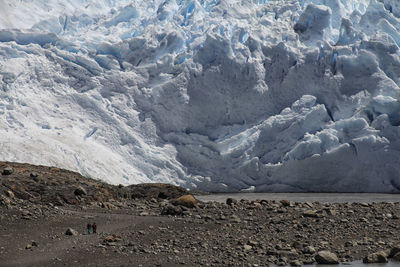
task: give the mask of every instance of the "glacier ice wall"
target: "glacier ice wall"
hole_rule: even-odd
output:
[[[299,1],[243,0],[148,0],[73,0],[59,1],[23,0],[19,1],[3,0],[0,6],[0,160],[19,161],[63,167],[113,183],[166,182],[203,190],[220,191],[287,191],[400,192],[400,3],[396,0],[303,0]]]

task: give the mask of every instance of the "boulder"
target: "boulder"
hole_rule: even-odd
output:
[[[81,186],[79,186],[74,190],[74,194],[78,196],[87,195],[87,191]]]
[[[237,200],[232,198],[227,198],[226,200],[226,204],[229,205],[233,205],[237,204]]]
[[[315,261],[319,264],[338,264],[339,262],[338,257],[333,253],[329,251],[319,251],[315,257]]]
[[[303,262],[299,260],[294,260],[290,262],[290,266],[302,266],[303,264]]]
[[[290,206],[290,201],[286,200],[282,200],[279,202],[283,205],[282,206],[288,207],[286,206]]]
[[[249,245],[244,245],[243,247],[245,251],[248,251],[252,249],[253,247]]]
[[[14,171],[12,167],[5,167],[2,172],[2,175],[11,175]]]
[[[393,256],[392,259],[394,261],[400,261],[400,252],[399,252]]]
[[[363,263],[386,263],[388,262],[387,258],[387,254],[383,251],[378,251],[380,252],[373,253],[363,258]]]
[[[109,242],[113,242],[111,243],[122,241],[122,237],[120,236],[118,236],[114,234],[112,235],[106,236],[104,240],[105,243]]]
[[[196,204],[198,203],[196,199],[191,195],[184,195],[180,197],[171,201],[172,204],[176,206],[182,206],[190,208],[193,208],[198,205]]]
[[[318,216],[317,211],[315,210],[307,210],[303,212],[303,216],[306,217],[317,218]]]
[[[301,251],[305,254],[314,254],[316,251],[316,249],[312,246],[307,246]]]
[[[393,257],[400,252],[400,244],[399,244],[395,245],[395,246],[391,248],[389,255],[389,258],[392,258]]]
[[[79,233],[75,230],[71,228],[68,228],[65,233],[67,235],[77,236],[78,234]]]
[[[177,206],[174,206],[169,204],[163,208],[161,212],[162,215],[179,215],[183,213],[183,211],[181,207]]]

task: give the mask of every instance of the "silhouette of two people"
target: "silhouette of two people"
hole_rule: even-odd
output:
[[[88,223],[87,226],[87,228],[88,234],[94,233],[93,234],[97,233],[97,226],[95,222],[92,224]]]

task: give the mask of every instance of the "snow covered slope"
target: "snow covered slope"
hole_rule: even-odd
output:
[[[400,192],[400,3],[396,0],[304,0],[300,1],[234,0],[64,0],[0,0],[0,160],[17,161],[58,166],[78,171],[87,176],[99,178],[112,183],[167,182],[204,190],[221,191],[319,191]]]

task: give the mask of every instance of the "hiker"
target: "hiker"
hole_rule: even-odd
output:
[[[91,227],[92,227],[90,223],[88,223],[87,226],[88,234],[92,233],[91,232]]]
[[[92,224],[92,226],[93,234],[97,233],[97,226],[95,222]]]

